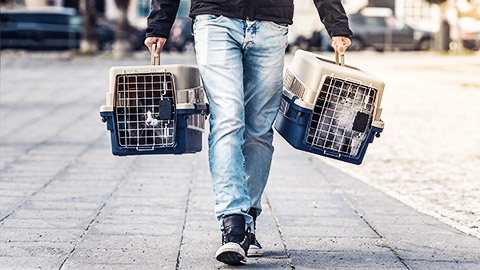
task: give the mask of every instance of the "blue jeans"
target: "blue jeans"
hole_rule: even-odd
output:
[[[247,225],[253,231],[253,221],[248,212],[251,207],[256,208],[259,214],[261,210],[261,197],[267,181],[273,153],[273,132],[272,125],[279,107],[281,97],[284,57],[287,40],[288,26],[280,25],[267,21],[249,21],[213,15],[198,15],[195,20],[193,28],[194,32],[197,63],[210,106],[210,133],[208,138],[210,169],[215,202],[215,214],[220,224],[220,228],[223,229],[223,217],[233,214],[241,214],[245,216]]]

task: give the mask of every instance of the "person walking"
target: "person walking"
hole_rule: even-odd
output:
[[[210,105],[209,161],[215,204],[214,210],[222,232],[222,244],[214,255],[217,260],[230,265],[246,264],[246,256],[263,256],[263,249],[256,237],[255,231],[257,218],[262,212],[261,197],[267,182],[274,149],[272,145],[273,135],[272,126],[280,104],[283,81],[284,56],[287,44],[288,25],[292,24],[293,12],[293,0],[191,0],[190,17],[194,20],[193,30],[197,63],[202,81]],[[158,46],[153,55],[158,58],[169,35],[181,0],[152,0],[146,33],[145,44],[151,52],[153,43]],[[351,32],[345,12],[340,0],[313,0],[323,23],[332,39],[332,47],[342,55],[350,44]]]

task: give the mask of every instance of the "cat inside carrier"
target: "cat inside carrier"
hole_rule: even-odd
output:
[[[360,164],[363,160],[368,144],[373,141],[374,136],[378,136],[383,129],[384,123],[380,118],[382,110],[380,104],[383,93],[384,83],[372,75],[353,67],[344,65],[343,60],[340,64],[338,57],[335,62],[319,55],[299,50],[295,54],[292,63],[285,72],[283,94],[280,108],[275,125],[276,130],[293,146],[298,149],[356,164]]]
[[[110,72],[110,89],[106,96],[106,104],[99,109],[102,118],[111,132],[112,151],[114,155],[167,154],[195,153],[202,150],[202,134],[204,130],[205,120],[208,114],[208,106],[197,68],[192,66],[178,65],[155,65],[156,61],[154,58],[151,66],[111,67]]]

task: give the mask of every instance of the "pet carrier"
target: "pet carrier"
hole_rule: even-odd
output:
[[[382,110],[380,106],[384,87],[384,83],[372,75],[353,67],[344,65],[344,57],[339,64],[337,53],[335,62],[313,53],[297,50],[295,54],[291,65],[287,68],[284,78],[284,88],[280,108],[276,119],[275,128],[294,148],[356,164],[361,164],[369,143],[373,142],[374,136],[379,136],[383,129],[384,124],[380,118]]]
[[[197,68],[192,66],[176,65],[159,65],[159,59],[152,56],[152,65],[148,66],[114,67],[110,68],[110,81],[109,90],[106,94],[106,105],[101,106],[100,113],[103,121],[107,123],[107,128],[111,134],[112,151],[114,155],[170,154],[194,153],[202,150],[202,135],[206,118],[208,114],[208,108]]]

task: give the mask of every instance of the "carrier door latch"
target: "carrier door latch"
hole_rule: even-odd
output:
[[[159,114],[157,118],[159,120],[170,120],[172,117],[172,101],[169,99],[162,99],[164,100],[159,100],[159,107],[158,105],[159,110]]]
[[[369,119],[369,115],[365,113],[361,112],[357,112],[356,116],[353,123],[353,130],[359,132],[365,132],[366,129],[368,125]]]

